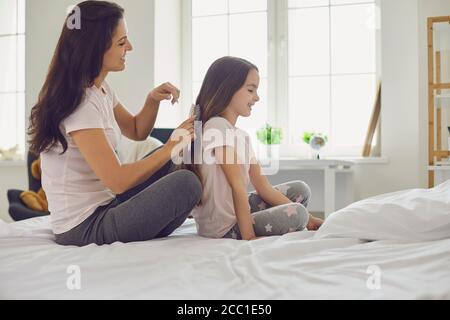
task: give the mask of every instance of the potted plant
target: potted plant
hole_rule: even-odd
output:
[[[270,159],[272,155],[272,146],[281,144],[281,142],[283,138],[283,133],[281,128],[273,127],[270,124],[266,123],[266,125],[262,128],[257,131],[257,137],[260,142],[267,146],[268,156]]]
[[[266,145],[280,144],[282,140],[283,136],[282,135],[282,129],[273,127],[271,125],[267,124],[264,127],[257,131],[257,137],[259,141]]]

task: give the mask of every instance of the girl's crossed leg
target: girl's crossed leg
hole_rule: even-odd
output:
[[[268,204],[255,192],[249,194],[249,203],[254,221],[254,229],[256,237],[267,236],[282,235],[291,232],[299,231],[304,229],[308,223],[310,214],[306,208],[309,202],[311,195],[311,191],[308,185],[301,181],[294,181],[275,186],[275,188],[293,202],[293,203],[272,207]],[[238,223],[223,237],[225,238],[242,239]]]

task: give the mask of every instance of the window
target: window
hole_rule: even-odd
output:
[[[25,0],[0,0],[0,89],[0,149],[10,149],[18,146],[18,154],[23,155],[25,147],[25,40]]]
[[[340,0],[322,1],[288,0],[288,27],[289,65],[288,69],[289,87],[289,123],[291,144],[298,143],[304,131],[318,131],[326,133],[330,139],[328,149],[328,154],[357,155],[361,152],[376,93],[376,31],[373,25],[376,9],[374,1],[358,0]]]
[[[260,68],[261,82],[260,93],[261,99],[250,118],[241,120],[237,125],[246,129],[251,135],[266,122],[284,129],[282,155],[305,155],[310,150],[302,141],[303,131],[316,131],[326,133],[330,139],[322,154],[326,156],[357,156],[361,153],[375,97],[377,77],[376,52],[376,5],[374,0],[191,0],[188,12],[189,32],[184,34],[191,47],[186,61],[191,62],[192,68],[188,72],[190,79],[184,83],[192,87],[183,89],[192,91],[194,101],[207,69],[214,60],[225,55],[233,55],[245,58],[255,63]]]
[[[260,86],[258,92],[261,99],[250,118],[240,119],[238,125],[253,133],[267,121],[267,98],[268,54],[267,49],[268,45],[267,2],[259,0],[192,0],[192,95],[192,100],[195,101],[199,92],[203,79],[210,65],[217,59],[226,55],[237,56],[248,60],[258,66],[260,77]]]

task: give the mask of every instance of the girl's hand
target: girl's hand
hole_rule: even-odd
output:
[[[179,127],[175,129],[168,141],[165,145],[172,153],[178,154],[195,139],[194,125],[195,117],[191,117],[182,123]]]
[[[180,90],[172,84],[170,82],[166,82],[153,90],[148,96],[148,99],[150,99],[158,103],[159,103],[164,100],[171,100],[172,105],[178,102],[178,100],[180,96]]]

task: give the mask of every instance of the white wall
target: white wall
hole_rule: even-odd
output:
[[[155,77],[155,85],[157,86],[166,82],[170,82],[179,88],[181,87],[181,55],[182,51],[181,46],[181,5],[180,0],[155,0],[155,63],[154,67]],[[183,109],[182,104],[186,97],[185,93],[181,91],[180,103],[173,106],[167,101],[163,101],[161,104],[158,118],[156,123],[156,127],[165,128],[175,128],[188,117]]]
[[[154,85],[154,32],[154,20],[153,15],[154,1],[144,0],[116,0],[125,10],[125,18],[127,22],[129,38],[134,47],[133,51],[129,52],[127,62],[127,69],[121,73],[111,73],[107,79],[114,88],[122,103],[132,112],[138,112],[142,107],[146,97]],[[36,99],[43,82],[64,21],[67,7],[75,2],[71,0],[27,0],[26,49],[26,77],[27,97],[26,101],[27,115]]]
[[[148,94],[154,88],[154,27],[155,23],[154,18],[154,0],[119,0],[115,1],[125,9],[125,18],[127,22],[129,37],[135,49],[127,54],[127,69],[123,72],[111,74],[108,78],[109,83],[113,86],[123,105],[127,107],[131,112],[136,113],[140,111]]]
[[[355,198],[359,199],[378,194],[407,188],[422,187],[427,187],[427,151],[428,140],[427,123],[428,119],[427,108],[427,84],[428,80],[427,59],[426,17],[450,15],[450,0],[381,0],[382,34],[382,79],[383,83],[382,106],[382,155],[390,160],[389,165],[364,165],[357,168],[355,185],[356,191]]]
[[[27,180],[27,175],[26,171],[25,166],[21,165],[16,165],[12,166],[8,165],[9,166],[0,166],[0,219],[8,222],[12,221],[8,213],[8,209],[7,192],[8,189],[16,189],[23,190],[28,187]]]
[[[362,165],[357,168],[355,185],[356,191],[355,198],[359,199],[381,193],[420,186],[420,166],[418,142],[419,136],[418,72],[419,68],[418,49],[418,7],[417,0],[381,0],[381,62],[382,96],[381,128],[382,136],[382,156],[389,158],[389,165]]]

